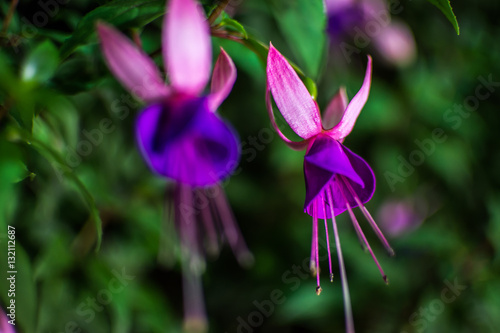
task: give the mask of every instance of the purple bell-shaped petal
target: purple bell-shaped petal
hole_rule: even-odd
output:
[[[312,202],[325,193],[323,191],[331,191],[334,211],[335,215],[339,215],[347,209],[346,204],[346,200],[352,208],[358,206],[355,199],[348,186],[352,189],[362,203],[368,202],[371,198],[375,190],[375,177],[370,167],[362,158],[355,154],[339,142],[325,135],[319,135],[315,140],[305,156],[304,163],[304,170],[306,186],[306,198],[304,208],[305,212],[312,216],[313,212]],[[318,218],[331,218],[330,210],[323,211],[323,205],[319,205],[317,214]],[[326,201],[326,195],[324,195],[322,200]]]
[[[151,105],[141,112],[137,120],[136,129],[137,138],[142,152],[151,169],[159,174],[192,186],[205,186],[214,184],[230,175],[236,166],[239,158],[239,148],[235,133],[230,127],[215,114],[208,109],[208,98],[177,97],[170,99],[165,103]]]

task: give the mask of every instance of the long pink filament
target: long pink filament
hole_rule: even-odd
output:
[[[320,283],[319,264],[318,233],[318,227],[317,208],[317,204],[315,200],[313,203],[313,235],[315,247],[315,254],[314,252],[315,258],[316,273],[317,283],[317,288],[316,290],[318,295],[320,294],[321,290]]]
[[[361,236],[363,241],[371,255],[379,270],[385,283],[387,284],[388,282],[387,277],[377,259],[374,253],[359,224],[350,206],[342,188],[342,186],[339,186],[347,208],[352,222],[355,229],[360,236]]]
[[[310,264],[309,266],[310,272],[312,276],[316,276],[317,272],[317,269],[315,261],[316,245],[316,241],[314,231],[314,217],[313,219],[313,227],[312,225],[313,230],[312,234],[311,247]]]
[[[335,239],[337,250],[339,264],[342,284],[344,303],[345,312],[346,330],[347,333],[355,333],[354,327],[351,302],[348,285],[342,253],[341,248],[340,241],[337,228],[333,206],[333,201],[331,192],[331,188],[329,192],[327,189],[328,202],[331,210],[332,218],[332,223],[334,231]]]
[[[201,276],[199,273],[192,271],[188,264],[184,261],[182,264],[183,275],[182,273],[183,280],[184,318],[184,323],[185,329],[190,331],[197,328],[200,331],[205,331],[208,324],[202,288]]]
[[[214,199],[225,234],[230,245],[239,263],[244,266],[250,266],[253,262],[253,256],[249,250],[238,227],[224,192],[222,188],[217,185],[219,190],[218,195],[216,195]]]
[[[201,219],[203,222],[207,236],[207,242],[208,240],[207,249],[208,253],[215,256],[219,254],[219,242],[215,225],[214,219],[211,213],[210,206],[210,202],[204,190],[198,190],[198,195],[204,199],[201,203],[201,207],[198,208],[201,212]]]
[[[192,190],[189,186],[180,184],[180,205],[184,206],[180,210],[180,228],[182,240],[182,252],[183,260],[189,261],[190,269],[200,274],[205,268],[205,261],[198,239],[198,232],[196,226],[196,219],[194,214]]]
[[[329,263],[330,282],[333,282],[333,278],[334,276],[332,270],[332,265],[331,254],[329,236],[328,226],[327,219],[326,210],[326,206],[325,201],[323,197],[324,193],[321,197],[321,202],[322,200],[324,218],[326,237],[327,247]]]
[[[357,204],[360,208],[363,214],[368,221],[385,248],[390,256],[394,256],[396,254],[392,248],[389,243],[386,239],[376,223],[366,208],[361,202],[359,198],[354,191],[348,181],[347,182],[343,176],[341,176],[344,183],[349,190],[351,194],[354,198]]]

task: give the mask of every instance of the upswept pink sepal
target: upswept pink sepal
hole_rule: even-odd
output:
[[[346,92],[345,87],[342,86],[339,91],[332,99],[323,114],[323,121],[322,123],[325,130],[331,129],[339,123],[343,116],[348,104],[348,98]]]
[[[236,78],[236,69],[234,64],[232,60],[221,46],[221,51],[218,58],[213,71],[211,83],[211,94],[209,97],[209,108],[215,112],[220,105],[226,98],[229,94],[235,82]]]
[[[171,83],[173,89],[194,95],[199,95],[207,84],[209,79],[212,59],[211,46],[209,27],[204,14],[200,6],[193,0],[170,0],[169,11],[165,16],[162,35],[164,60]]]
[[[366,102],[368,98],[370,89],[372,68],[372,60],[370,56],[368,56],[368,62],[365,77],[361,88],[348,105],[342,118],[340,122],[333,128],[327,132],[330,136],[336,140],[340,140],[348,135],[352,130],[357,119],[357,118]]]
[[[321,132],[322,128],[318,107],[305,86],[286,59],[270,44],[269,52],[267,62],[267,73],[268,87],[278,108],[285,119],[294,132],[304,139],[308,139]],[[270,117],[273,119],[274,115]]]
[[[273,107],[271,97],[271,92],[268,85],[266,89],[266,105],[272,126],[283,141],[291,148],[295,150],[301,150],[306,149],[309,143],[308,139],[297,142],[292,141],[285,136],[277,124],[274,115]]]
[[[153,61],[142,51],[137,48],[130,40],[114,28],[99,21],[97,25],[98,34],[101,40],[101,47],[109,68],[124,86],[135,95],[144,100],[150,102],[168,96],[170,91]]]

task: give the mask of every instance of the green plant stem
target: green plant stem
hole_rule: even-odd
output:
[[[6,33],[11,21],[19,0],[12,0],[7,14],[3,23],[2,27],[1,34],[5,34]]]
[[[229,4],[230,0],[221,0],[215,9],[213,10],[208,18],[209,25],[211,26],[215,21],[221,14],[228,4]]]

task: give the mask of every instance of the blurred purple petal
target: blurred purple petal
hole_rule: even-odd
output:
[[[337,125],[342,118],[348,104],[348,100],[346,92],[345,87],[341,87],[336,95],[332,99],[324,112],[323,117],[323,129],[330,129]]]
[[[345,200],[353,208],[358,206],[353,196],[343,182],[340,176],[348,182],[362,203],[364,203],[370,200],[375,190],[375,178],[373,172],[367,163],[360,157],[338,142],[326,136],[318,136],[312,145],[305,157],[304,164],[304,169],[306,188],[305,212],[312,216],[312,203],[329,185],[332,189],[334,209],[335,215],[339,215],[346,210]],[[325,218],[325,214],[320,206],[317,218]],[[328,208],[326,214],[326,218],[332,218]]]
[[[212,52],[209,27],[202,9],[194,0],[170,0],[164,22],[162,35],[163,43],[163,51],[164,61],[172,86],[175,90],[194,95],[198,95],[204,88],[208,82],[210,73]]]
[[[137,137],[142,152],[151,169],[159,174],[192,186],[204,186],[214,184],[230,175],[238,163],[239,157],[239,147],[234,131],[213,113],[208,108],[207,98],[185,98],[177,97],[169,100],[165,103],[152,105],[147,108],[139,115],[136,126]]]
[[[370,56],[368,56],[368,62],[365,77],[362,86],[358,92],[353,98],[347,107],[343,117],[339,123],[335,127],[328,131],[329,135],[331,135],[333,139],[339,140],[346,137],[352,130],[359,114],[364,106],[368,98],[370,89],[372,68],[372,60]]]
[[[396,64],[400,66],[405,66],[413,62],[416,56],[416,48],[414,38],[410,30],[406,24],[398,22],[393,22],[379,33],[374,39],[374,42],[379,52],[388,62]]]
[[[397,237],[417,229],[422,223],[427,214],[427,206],[422,198],[416,197],[405,199],[399,199],[386,200],[379,210],[376,218],[379,220],[381,225],[387,233],[393,237]]]
[[[351,0],[327,0],[326,3],[328,17],[327,26],[327,31],[330,35],[332,37],[337,40],[349,35],[354,27],[363,25],[365,18],[365,14],[360,6],[355,2]]]
[[[303,138],[307,139],[321,132],[322,128],[318,107],[305,86],[300,79],[289,63],[271,44],[269,51],[267,63],[267,80],[269,88],[279,110],[293,131]]]
[[[109,68],[117,79],[131,92],[143,100],[151,102],[168,96],[169,90],[161,76],[155,64],[144,52],[140,50],[128,39],[122,34],[114,28],[103,23],[98,23],[97,28],[101,43],[103,53]]]
[[[209,108],[215,112],[220,105],[229,94],[235,82],[236,78],[236,69],[234,64],[232,60],[226,52],[221,48],[221,51],[214,68],[211,84],[211,94],[209,97]]]
[[[14,326],[8,323],[8,321],[11,319],[4,313],[2,308],[0,308],[0,333],[15,333]]]

